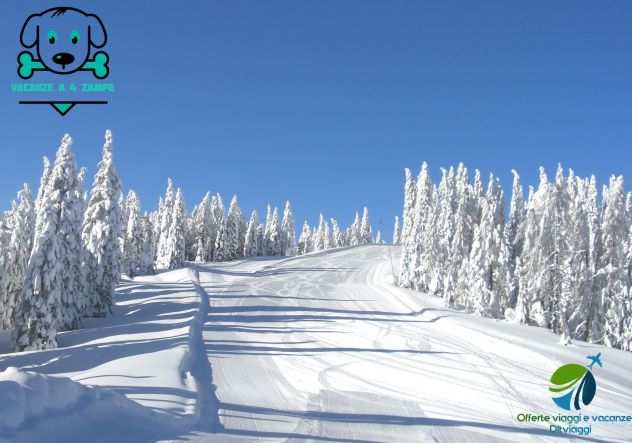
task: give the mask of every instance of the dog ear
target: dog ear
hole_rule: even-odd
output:
[[[89,23],[88,29],[89,37],[89,41],[93,47],[100,48],[106,45],[107,39],[107,35],[104,24],[99,17],[93,14],[87,14],[88,23]]]
[[[38,14],[33,14],[28,17],[23,26],[21,31],[20,38],[21,44],[25,47],[30,48],[34,46],[38,43],[38,26],[40,15]]]

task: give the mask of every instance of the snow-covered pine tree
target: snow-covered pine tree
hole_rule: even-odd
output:
[[[272,208],[269,202],[267,205],[266,214],[265,224],[264,237],[265,238],[263,248],[263,255],[268,256],[272,255],[271,246],[269,242],[271,225],[272,217]]]
[[[404,196],[402,222],[402,231],[400,241],[402,245],[400,263],[399,285],[403,287],[411,287],[414,262],[417,249],[417,244],[413,234],[414,228],[415,213],[416,185],[415,180],[410,169],[406,168],[405,173]],[[424,161],[421,170],[427,169],[427,165]]]
[[[291,256],[296,255],[296,250],[295,229],[294,218],[292,208],[290,202],[286,200],[283,217],[282,224],[282,256]]]
[[[260,222],[257,226],[256,230],[257,248],[257,256],[262,256],[264,255],[265,235],[265,226],[261,223]]]
[[[213,261],[219,262],[229,260],[228,251],[228,241],[226,224],[225,220],[221,227],[220,225],[218,230],[214,248],[214,254]]]
[[[226,260],[232,260],[241,257],[243,253],[243,240],[241,240],[242,235],[241,231],[242,225],[241,219],[243,218],[241,210],[239,207],[236,194],[231,200],[231,201],[226,219],[226,238],[227,242],[226,247]]]
[[[411,239],[408,243],[411,249],[408,262],[402,261],[399,282],[401,287],[411,287],[424,292],[429,289],[432,274],[433,262],[436,251],[437,239],[435,232],[438,220],[437,199],[438,194],[435,190],[430,177],[427,165],[424,161],[416,182],[415,199],[412,217],[412,225],[408,234],[404,230],[404,235],[410,235]],[[405,273],[404,268],[409,269]]]
[[[624,182],[622,176],[616,177],[612,176],[605,195],[602,226],[602,243],[603,251],[600,261],[599,275],[602,282],[600,286],[603,303],[603,312],[605,313],[604,342],[609,347],[621,347],[626,319],[626,315],[631,308],[625,306],[628,301],[628,291],[629,283],[625,267],[626,257],[625,245],[628,238],[628,228],[626,224]]]
[[[326,244],[325,229],[326,231],[325,224],[325,218],[322,212],[319,216],[319,222],[317,230],[313,234],[313,251],[320,251],[325,249]]]
[[[275,206],[272,216],[270,224],[269,234],[268,241],[269,254],[272,256],[282,256],[282,246],[281,242],[282,234],[282,230],[280,218],[278,212],[278,210]]]
[[[524,226],[526,214],[523,191],[519,175],[515,170],[512,170],[513,178],[512,194],[509,213],[509,218],[506,224],[504,233],[509,250],[509,265],[511,277],[511,284],[508,304],[510,308],[515,308],[518,292],[518,285],[519,279],[515,272],[515,268],[516,258],[522,254],[522,250],[524,239]]]
[[[15,323],[14,316],[16,308],[24,289],[24,281],[32,246],[35,223],[34,203],[28,185],[24,184],[23,189],[18,192],[17,201],[11,214],[11,230],[7,245],[0,246],[0,255],[4,257],[6,261],[0,264],[2,270],[0,280],[2,287],[1,291],[5,294],[4,301],[0,309],[2,313],[0,328],[12,329]]]
[[[358,212],[356,210],[354,221],[349,228],[349,246],[357,246],[362,244],[361,229],[361,222],[360,217]]]
[[[208,191],[194,212],[193,221],[193,233],[194,231],[193,241],[196,248],[195,260],[198,262],[205,262],[210,260],[212,251],[210,244],[212,240],[213,220],[211,195]]]
[[[360,244],[367,245],[365,244],[370,244],[373,242],[372,233],[372,229],[369,218],[369,212],[367,207],[364,206],[362,219],[360,227]]]
[[[400,221],[400,217],[399,216],[395,216],[394,226],[393,233],[393,237],[392,244],[395,245],[400,245],[402,233]]]
[[[210,239],[210,243],[209,258],[215,260],[215,251],[214,251],[217,238],[220,227],[224,225],[225,221],[225,209],[221,195],[218,193],[211,197],[211,221],[212,219],[210,230],[209,228]]]
[[[113,161],[112,150],[112,133],[108,129],[105,134],[105,140],[102,159],[98,165],[98,169],[95,175],[83,221],[82,238],[86,251],[85,264],[87,272],[87,309],[84,315],[93,316],[105,316],[111,311],[113,293],[120,279],[121,269],[121,253],[119,244],[122,228],[120,224],[120,206],[121,184]]]
[[[47,179],[38,202],[33,246],[24,278],[25,285],[14,314],[14,325],[13,340],[16,351],[47,349],[57,347],[56,334],[59,328],[76,325],[81,305],[81,275],[77,275],[82,254],[80,237],[82,197],[74,156],[71,149],[72,139],[67,133],[63,138],[57,153],[54,165]]]
[[[142,220],[140,202],[135,192],[131,189],[126,197],[127,220],[125,224],[124,255],[124,270],[131,278],[143,272],[142,267],[144,241],[143,234],[144,234]]]
[[[142,219],[142,239],[143,241],[141,263],[141,274],[154,274],[154,264],[156,244],[154,237],[154,227],[152,222],[152,218],[149,214],[145,213]]]
[[[164,196],[163,203],[160,207],[159,212],[159,219],[158,240],[156,258],[156,269],[169,269],[169,264],[170,260],[168,248],[169,238],[169,230],[172,224],[172,218],[175,199],[175,191],[173,182],[171,178],[168,178],[167,188]]]
[[[42,199],[51,173],[51,165],[49,160],[45,155],[43,158],[43,172],[41,178],[37,196],[35,200],[35,211],[37,211],[37,206]]]
[[[171,224],[168,231],[168,238],[166,251],[167,263],[167,269],[176,269],[182,267],[186,258],[186,242],[185,238],[186,222],[186,212],[184,198],[182,191],[178,188],[176,193],[171,220]]]
[[[259,226],[257,212],[256,210],[252,210],[250,218],[246,231],[243,257],[253,257],[258,255],[258,249],[257,227]]]
[[[298,244],[298,255],[304,255],[311,252],[311,229],[306,219],[303,224],[301,233],[299,237]]]
[[[336,219],[333,218],[329,221],[331,222],[332,230],[333,247],[339,248],[345,246],[345,235],[343,230],[341,230],[339,225]]]

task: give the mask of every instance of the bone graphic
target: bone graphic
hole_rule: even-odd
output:
[[[46,71],[48,70],[40,60],[34,58],[30,52],[25,51],[18,54],[18,75],[23,79],[30,79],[35,71]],[[96,78],[103,79],[107,77],[109,73],[109,66],[108,68],[109,58],[106,52],[100,51],[95,54],[93,59],[90,59],[79,69],[83,71],[91,71]]]
[[[99,79],[103,79],[107,77],[109,73],[109,69],[108,65],[109,61],[109,57],[108,54],[102,51],[98,51],[100,52],[95,53],[93,59],[86,62],[81,68],[81,70],[92,71],[94,76]]]
[[[35,71],[43,71],[47,70],[41,61],[34,59],[32,54],[27,51],[23,51],[18,56],[18,75],[23,79],[30,79]]]

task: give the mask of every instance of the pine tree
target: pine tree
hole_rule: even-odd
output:
[[[603,301],[603,311],[605,313],[604,341],[607,346],[614,347],[621,347],[625,324],[626,308],[628,297],[627,293],[629,284],[627,278],[625,267],[625,246],[628,236],[628,229],[626,225],[624,184],[622,176],[616,177],[612,176],[605,197],[602,227],[602,237],[603,253],[600,260],[600,268],[598,272],[601,278],[601,297]]]
[[[81,205],[82,192],[78,187],[79,183],[74,156],[71,149],[72,141],[69,135],[65,135],[57,152],[55,163],[49,175],[45,168],[44,175],[42,180],[45,184],[38,201],[33,246],[26,270],[24,290],[15,310],[13,339],[16,351],[48,349],[56,347],[56,331],[77,320],[80,300],[78,266],[81,255],[81,244],[79,235],[81,214],[77,210]]]
[[[401,229],[400,220],[399,216],[395,216],[395,219],[393,233],[393,239],[392,244],[395,245],[400,245],[402,232]]]
[[[225,221],[225,209],[221,195],[218,193],[211,197],[211,226],[209,230],[210,242],[209,258],[215,259],[215,245],[220,227],[224,225]]]
[[[192,222],[192,233],[191,240],[195,250],[195,261],[201,263],[211,260],[213,247],[210,245],[214,239],[212,236],[213,226],[212,199],[210,193],[207,192],[202,200],[193,213]]]
[[[237,196],[236,195],[232,198],[226,220],[226,259],[231,260],[241,257],[243,253],[243,246],[244,242],[241,238],[245,236],[245,232],[241,232],[243,227],[242,220],[243,216],[237,200]]]
[[[295,226],[292,208],[289,201],[286,201],[283,217],[282,226],[282,256],[292,256],[296,254]]]
[[[411,287],[414,262],[417,249],[417,244],[414,235],[415,208],[416,192],[416,184],[410,169],[406,168],[405,171],[404,197],[402,221],[402,231],[400,241],[402,245],[401,251],[400,268],[400,272],[398,281],[400,286],[405,287]],[[427,170],[427,163],[422,164],[422,171]]]
[[[272,209],[270,204],[268,202],[266,213],[265,227],[264,234],[264,238],[263,255],[268,256],[272,255],[271,246],[269,242],[272,217]]]
[[[358,212],[356,211],[354,221],[349,229],[349,246],[357,246],[362,244],[361,229],[361,224],[360,217]]]
[[[259,226],[257,214],[257,210],[253,210],[249,221],[245,237],[245,242],[243,256],[246,257],[252,257],[258,255],[258,249],[257,227]]]
[[[367,245],[365,244],[370,244],[373,242],[372,235],[372,228],[369,219],[369,212],[367,207],[364,207],[362,219],[360,227],[360,244]]]
[[[178,188],[176,193],[171,220],[171,224],[168,231],[166,250],[166,259],[167,269],[176,269],[182,267],[186,258],[186,245],[185,236],[186,212],[184,198],[182,191]]]
[[[226,223],[224,222],[219,228],[218,230],[214,248],[214,255],[213,260],[219,262],[229,260],[228,249],[228,241]]]
[[[309,225],[307,221],[304,222],[301,233],[299,237],[298,244],[298,255],[304,255],[311,252],[311,230]]]
[[[24,288],[24,281],[33,242],[35,217],[34,205],[28,185],[24,184],[23,189],[18,192],[17,201],[11,215],[11,233],[6,246],[0,246],[0,254],[7,260],[1,265],[2,269],[0,280],[2,287],[1,291],[6,295],[1,307],[2,315],[0,326],[6,329],[12,329],[15,323],[15,312]]]
[[[272,216],[270,224],[268,242],[269,254],[272,256],[282,256],[282,245],[281,241],[282,235],[282,231],[281,224],[277,208],[275,206]]]
[[[169,231],[172,224],[172,218],[175,199],[175,193],[173,181],[169,177],[167,187],[163,201],[159,211],[159,220],[158,241],[156,263],[156,269],[169,269],[170,260],[168,247],[169,239]]]
[[[134,190],[130,190],[126,198],[127,218],[125,225],[124,254],[124,260],[125,272],[132,278],[136,275],[142,272],[143,246],[144,248],[143,229],[141,214],[140,202]]]
[[[154,235],[154,227],[152,221],[152,217],[146,213],[145,213],[142,219],[142,239],[143,241],[141,263],[141,274],[154,274],[154,262],[156,245]]]
[[[112,133],[108,130],[105,135],[105,140],[102,159],[98,165],[98,170],[95,176],[83,222],[82,239],[87,252],[85,263],[87,270],[88,294],[87,315],[103,316],[111,311],[113,293],[120,279],[121,269],[121,255],[119,241],[122,232],[119,201],[121,193],[121,183],[116,171],[112,156]]]
[[[330,220],[332,228],[332,235],[333,247],[339,248],[345,246],[345,236],[344,231],[340,229],[337,219],[333,218]]]

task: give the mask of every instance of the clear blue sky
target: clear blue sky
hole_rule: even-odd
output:
[[[558,160],[582,175],[595,173],[602,184],[612,172],[632,177],[632,2],[622,1],[482,1],[432,1],[410,1],[190,1],[78,2],[66,4],[100,14],[108,29],[112,76],[118,90],[109,106],[77,108],[63,119],[47,108],[18,106],[8,87],[14,81],[21,24],[28,14],[54,6],[58,2],[5,2],[0,20],[0,49],[2,93],[0,199],[4,208],[24,180],[36,187],[41,171],[41,155],[52,156],[64,131],[73,134],[78,161],[93,175],[106,127],[114,130],[116,163],[126,187],[139,191],[144,208],[154,208],[169,175],[184,189],[189,208],[207,191],[221,192],[227,201],[236,192],[244,210],[292,200],[299,224],[305,216],[314,224],[320,211],[350,223],[355,208],[370,207],[375,227],[384,218],[389,239],[393,216],[401,211],[402,170],[427,160],[436,176],[440,167],[464,161],[469,168],[498,172],[508,193],[511,167],[519,170],[526,182],[535,183],[539,164],[553,169]]]

